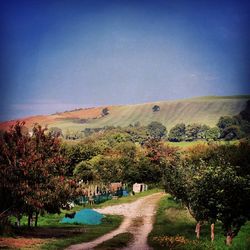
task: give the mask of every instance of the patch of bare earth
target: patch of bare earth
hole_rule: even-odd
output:
[[[119,234],[126,232],[132,233],[135,239],[124,249],[143,250],[147,250],[151,249],[147,243],[147,238],[153,227],[153,222],[156,211],[157,204],[160,199],[164,194],[162,193],[157,193],[139,199],[133,203],[129,203],[117,205],[112,206],[100,209],[95,210],[99,212],[105,214],[111,214],[122,215],[124,216],[124,220],[119,228],[94,240],[90,242],[74,245],[70,246],[67,250],[79,250],[92,249],[98,245],[110,239]]]
[[[55,227],[39,227],[35,228],[24,228],[16,229],[15,232],[16,237],[1,237],[0,240],[0,249],[21,249],[19,248],[35,249],[39,248],[40,245],[52,240],[62,238],[75,236],[86,232],[86,229],[81,227],[59,227],[61,228]]]
[[[11,248],[9,249],[18,248],[16,249],[23,248],[27,248],[34,249],[34,247],[44,243],[46,242],[46,240],[37,238],[27,238],[19,237],[15,238],[3,237],[5,238],[0,238],[0,249],[6,249]]]

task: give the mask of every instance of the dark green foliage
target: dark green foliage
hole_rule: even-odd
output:
[[[167,130],[165,126],[162,124],[158,122],[154,121],[150,123],[147,127],[147,129],[151,138],[158,139],[160,139],[167,134]]]
[[[217,124],[218,128],[221,128],[219,129],[223,130],[228,127],[235,125],[239,125],[238,121],[235,117],[225,116],[224,117],[220,117],[220,118]]]
[[[239,139],[242,138],[243,134],[243,132],[241,130],[240,126],[236,125],[232,125],[227,127],[221,131],[221,137],[225,139],[227,141],[235,139]]]
[[[221,138],[225,138],[223,139],[228,140],[236,139],[240,138],[241,135],[240,130],[240,126],[239,119],[238,119],[235,117],[223,116],[225,117],[220,117],[219,121],[218,121],[217,125],[220,130]]]
[[[250,212],[249,208],[250,200],[250,145],[247,143],[241,143],[238,145],[222,145],[218,146],[214,145],[206,146],[199,145],[190,149],[181,161],[176,161],[175,165],[167,167],[164,173],[165,187],[168,192],[182,201],[197,221],[208,221],[213,223],[217,220],[221,221],[226,235],[232,238],[237,235],[241,227],[246,221],[250,219]]]
[[[220,137],[220,131],[218,127],[211,127],[213,128],[209,128],[205,133],[205,136],[206,140],[210,141],[211,140],[215,141],[219,139]]]
[[[169,132],[169,133],[168,137],[169,141],[175,142],[179,142],[185,140],[186,131],[186,127],[184,123],[179,123],[181,124],[176,124]]]
[[[152,108],[153,112],[157,112],[160,111],[160,106],[156,105],[155,104]]]
[[[99,147],[95,143],[94,141],[88,139],[84,141],[77,144],[73,145],[64,144],[61,149],[61,151],[65,157],[66,158],[68,159],[67,170],[67,175],[71,176],[73,175],[73,171],[77,164],[83,161],[91,159],[92,157],[97,155],[100,151]]]
[[[84,133],[85,137],[91,136],[92,134],[97,133],[104,130],[104,128],[85,128],[82,132]]]
[[[109,109],[107,107],[103,109],[102,112],[102,116],[105,116],[109,114]]]
[[[126,134],[127,132],[130,136],[132,142],[142,144],[148,139],[148,135],[147,130],[145,127],[139,126],[140,127],[133,126],[135,127],[129,127],[125,128]]]
[[[240,112],[239,117],[240,115],[241,119],[245,120],[249,122],[250,122],[250,100],[248,100],[246,106],[244,110]]]
[[[51,127],[50,129],[49,127],[49,132],[52,136],[56,137],[63,136],[62,129],[61,129],[57,127]]]
[[[226,140],[231,140],[236,139],[245,138],[249,137],[250,133],[250,100],[248,100],[245,109],[238,114],[237,116],[231,117],[227,116],[223,117],[220,118],[217,124],[217,125],[220,130],[221,138],[225,139]]]
[[[192,141],[198,139],[203,139],[205,138],[205,134],[208,129],[208,126],[199,124],[191,124],[186,126],[186,141]]]
[[[94,172],[93,167],[91,163],[92,162],[86,161],[82,161],[75,166],[73,174],[78,177],[78,178],[84,182],[93,181],[94,179]]]

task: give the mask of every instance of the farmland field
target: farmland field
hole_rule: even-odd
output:
[[[186,124],[195,123],[203,123],[212,126],[216,124],[220,116],[231,115],[235,115],[244,109],[247,98],[246,97],[238,98],[197,98],[175,101],[165,101],[153,103],[140,104],[136,105],[114,106],[110,107],[110,114],[104,117],[89,120],[88,122],[83,124],[72,122],[66,120],[58,122],[52,125],[58,126],[64,130],[68,128],[74,130],[81,130],[87,127],[92,128],[97,128],[107,126],[120,126],[122,127],[139,122],[143,125],[147,125],[152,121],[156,121],[160,122],[169,128],[170,128],[176,124],[182,122]],[[156,112],[152,112],[152,108],[155,104],[160,106],[160,111]]]
[[[229,116],[236,115],[245,108],[246,102],[250,97],[250,96],[233,96],[217,97],[199,97],[195,98],[170,101],[164,101],[149,103],[131,105],[111,106],[106,106],[109,111],[109,115],[102,116],[101,114],[103,107],[82,109],[64,112],[46,116],[39,116],[24,118],[26,122],[26,126],[30,127],[37,122],[42,125],[47,125],[50,127],[60,127],[64,133],[68,129],[72,131],[81,131],[86,128],[100,128],[106,126],[119,126],[124,127],[138,122],[142,125],[146,125],[153,121],[157,121],[160,122],[166,126],[168,130],[176,124],[182,122],[186,124],[197,123],[202,123],[213,127],[221,116]],[[6,128],[16,121],[11,121],[9,122],[0,123],[0,128]],[[153,112],[151,108],[155,105],[160,106],[160,111]]]

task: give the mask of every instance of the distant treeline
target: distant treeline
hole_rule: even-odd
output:
[[[195,123],[191,124],[179,123],[177,124],[168,131],[164,125],[159,122],[153,121],[149,124],[147,126],[141,125],[139,121],[126,127],[122,127],[108,126],[100,128],[86,128],[81,131],[75,132],[68,130],[63,134],[61,130],[60,133],[65,139],[73,140],[80,139],[91,136],[96,133],[102,133],[113,130],[115,132],[119,131],[122,133],[127,133],[133,137],[132,140],[141,143],[149,138],[162,139],[166,141],[177,142],[185,141],[204,140],[208,141],[225,140],[229,141],[230,140],[245,138],[249,136],[250,132],[250,101],[248,101],[245,109],[236,116],[224,116],[220,117],[215,127],[211,127],[205,124]],[[160,110],[160,106],[154,106],[152,111],[156,112]],[[55,127],[50,129],[52,131],[58,131],[61,129]]]

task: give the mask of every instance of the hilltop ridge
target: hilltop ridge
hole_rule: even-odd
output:
[[[74,131],[81,131],[85,128],[98,128],[106,126],[119,126],[123,127],[138,122],[142,125],[146,125],[153,121],[159,121],[169,128],[180,122],[188,124],[193,123],[203,123],[212,126],[216,124],[220,116],[232,116],[237,114],[244,109],[246,105],[246,101],[250,99],[250,95],[240,95],[236,96],[212,96],[196,97],[184,99],[174,100],[159,101],[140,104],[121,105],[113,106],[104,106],[89,108],[78,108],[74,110],[59,112],[55,114],[47,115],[40,115],[28,117],[19,120],[25,121],[27,127],[31,128],[36,122],[43,126],[54,127],[58,127],[63,130],[70,129]],[[18,120],[13,120],[0,123],[0,129],[9,129],[7,128],[13,124]],[[154,112],[152,109],[155,104],[160,107],[159,111]],[[103,115],[101,111],[105,108],[109,109],[107,115]]]

